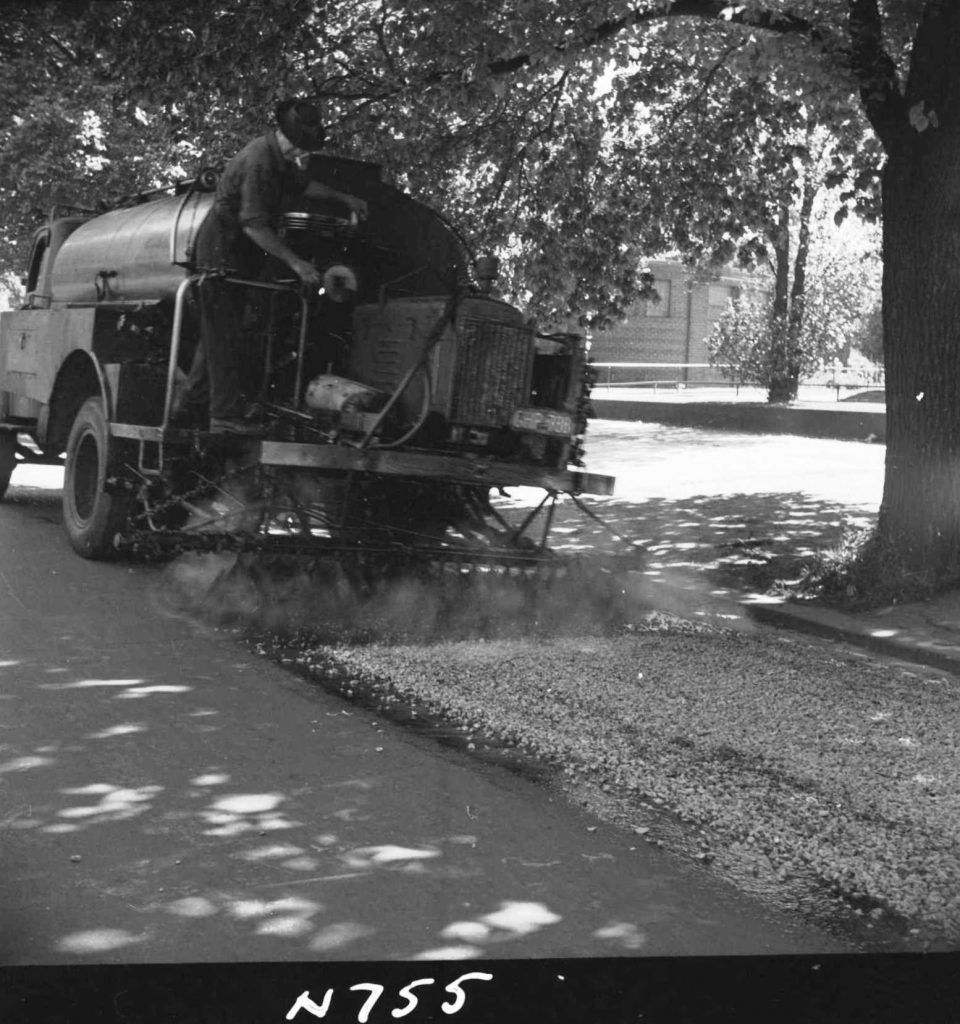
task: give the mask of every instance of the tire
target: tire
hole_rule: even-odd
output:
[[[71,428],[67,441],[62,509],[64,527],[72,547],[81,556],[92,559],[107,559],[115,556],[115,539],[126,525],[130,504],[127,496],[107,493],[104,487],[111,468],[111,438],[102,400],[90,397],[81,407]]]
[[[14,431],[0,430],[0,500],[5,496],[13,471],[18,464],[16,457],[17,436]]]

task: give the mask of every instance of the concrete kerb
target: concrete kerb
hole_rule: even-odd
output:
[[[696,600],[697,588],[686,588],[657,579],[646,595],[655,608],[696,622],[728,624],[730,619],[806,634],[859,647],[884,656],[960,675],[960,595],[946,596],[942,600],[853,614],[758,593],[714,592],[715,597],[701,604]],[[957,630],[936,624],[936,619],[957,618]]]
[[[748,401],[711,402],[686,399],[660,400],[651,399],[600,397],[595,393],[591,401],[597,418],[610,420],[652,422],[665,425],[747,433],[790,434],[808,437],[882,443],[885,439],[885,411],[880,407],[868,407],[844,404],[800,403],[790,406],[774,406]]]
[[[833,640],[846,642],[895,659],[904,660],[960,675],[960,642],[953,642],[933,628],[917,628],[897,624],[895,617],[881,626],[874,618],[868,619],[814,606],[806,606],[776,599],[744,598],[739,601],[746,615],[758,623],[801,632]]]

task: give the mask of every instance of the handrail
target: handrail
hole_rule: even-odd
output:
[[[173,403],[181,335],[184,316],[184,309],[187,292],[195,281],[202,280],[204,275],[189,275],[183,279],[177,289],[174,307],[174,318],[172,328],[165,397],[161,427],[164,431],[168,427]]]

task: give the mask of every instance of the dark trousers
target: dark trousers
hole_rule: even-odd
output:
[[[241,385],[240,363],[243,352],[243,324],[246,299],[243,288],[216,278],[208,278],[197,285],[199,321],[199,341],[188,376],[186,402],[190,405],[205,405],[208,401],[210,418],[235,418],[243,415],[247,405]]]
[[[185,406],[192,408],[208,405],[210,418],[234,418],[245,414],[250,389],[256,395],[262,383],[253,383],[253,375],[260,370],[260,361],[251,349],[248,335],[244,331],[244,321],[249,298],[249,290],[215,276],[201,281],[197,286],[199,341],[188,376]],[[264,254],[245,237],[236,222],[216,206],[205,219],[198,230],[194,255],[196,268],[230,269],[231,276],[255,280],[261,272]]]

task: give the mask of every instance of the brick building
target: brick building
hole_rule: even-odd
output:
[[[758,290],[758,278],[743,271],[725,269],[711,280],[701,280],[687,267],[676,261],[662,260],[649,263],[659,301],[643,300],[630,307],[625,321],[592,335],[591,356],[596,363],[636,363],[709,364],[706,340],[714,323],[720,318],[730,299],[737,297],[743,290]],[[673,366],[629,368],[600,368],[599,381],[625,381],[709,383],[724,380],[719,369],[707,366],[680,368]]]

